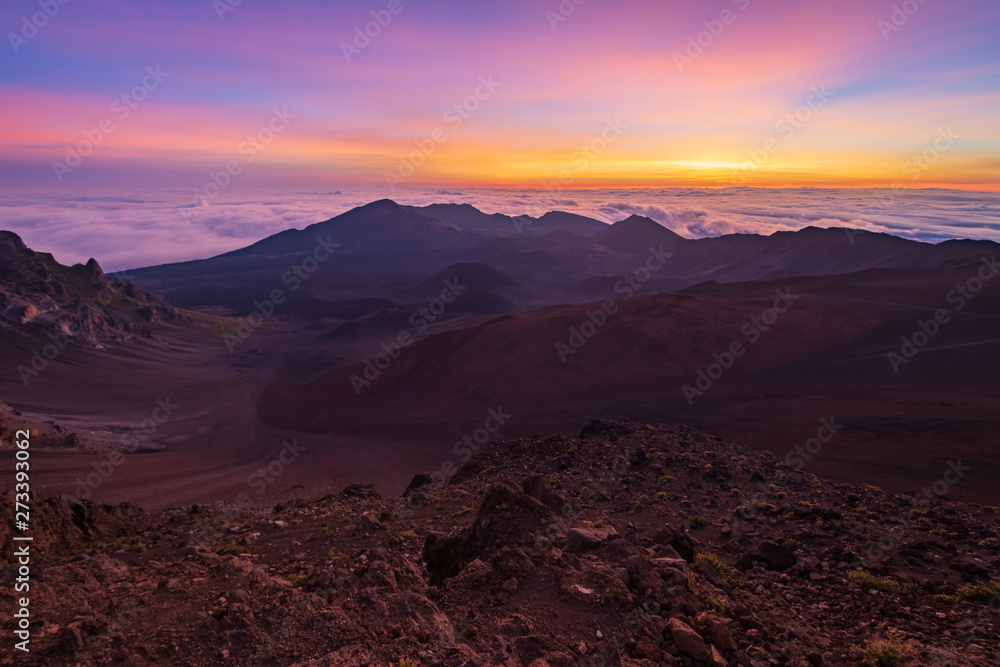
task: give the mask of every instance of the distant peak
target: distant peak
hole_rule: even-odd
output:
[[[811,234],[841,233],[842,230],[847,228],[837,227],[819,227],[810,225],[800,229],[799,232]],[[857,230],[856,231],[862,232],[865,230]]]
[[[5,248],[14,251],[25,251],[27,248],[22,239],[14,232],[0,230],[0,248]]]
[[[105,277],[103,270],[95,258],[90,258],[85,265],[85,269],[88,274],[96,278],[101,278]]]
[[[462,203],[451,201],[442,201],[429,204],[425,206],[416,208],[458,208],[478,210],[472,205],[468,203]]]
[[[556,209],[545,213],[539,219],[553,218],[558,217],[571,216],[579,218],[583,218],[588,220],[592,220],[592,219],[577,213],[570,212]]]
[[[612,224],[611,228],[646,229],[652,229],[661,230],[677,235],[674,231],[662,224],[648,217],[636,214],[633,214],[627,218]]]
[[[377,200],[370,203],[361,207],[362,208],[371,208],[380,207],[378,208],[388,207],[401,208],[401,205],[393,200],[388,198]]]
[[[77,264],[72,267],[75,270],[86,276],[95,284],[105,287],[109,286],[108,279],[96,259],[90,258],[86,264]]]
[[[667,229],[665,226],[650,218],[638,214],[634,214],[626,218],[615,223],[613,225],[630,226],[637,226],[641,225],[646,226],[655,226]]]

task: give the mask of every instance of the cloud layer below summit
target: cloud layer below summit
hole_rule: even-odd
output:
[[[581,190],[556,192],[525,190],[438,189],[403,191],[392,197],[401,204],[420,205],[445,202],[468,203],[488,213],[537,216],[551,210],[564,210],[611,223],[634,214],[646,216],[688,238],[737,233],[767,234],[811,226],[852,226],[932,242],[953,238],[1000,239],[1000,194],[939,190],[908,191],[893,196],[890,190],[742,189]],[[73,191],[54,197],[50,191],[0,193],[0,227],[19,233],[32,248],[53,253],[60,262],[75,263],[95,256],[108,271],[209,257],[244,246],[287,228],[299,228],[328,219],[352,208],[388,196],[384,189],[366,188],[327,192],[226,192],[209,206],[193,206],[190,196],[182,192],[130,190],[118,192]]]

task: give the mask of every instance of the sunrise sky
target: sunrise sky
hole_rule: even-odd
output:
[[[705,2],[572,0],[487,2],[388,0],[274,3],[257,0],[63,0],[10,0],[0,11],[5,40],[0,77],[4,122],[0,127],[0,172],[6,185],[63,187],[162,186],[199,190],[231,161],[239,186],[306,187],[383,186],[389,173],[399,176],[398,187],[544,187],[562,178],[562,187],[765,186],[891,186],[1000,190],[1000,4],[993,0],[913,0],[896,4],[874,0],[714,0]],[[366,46],[356,33],[374,20],[373,11],[385,22]],[[124,107],[120,96],[142,85],[143,101]],[[82,143],[86,153],[73,167],[66,148]],[[243,142],[258,135],[258,150]]]

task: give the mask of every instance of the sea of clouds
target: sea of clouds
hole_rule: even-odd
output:
[[[393,198],[401,204],[468,203],[488,213],[537,216],[551,210],[564,210],[611,223],[634,214],[644,215],[688,238],[738,233],[768,234],[810,226],[859,228],[930,242],[959,238],[1000,240],[1000,193],[935,189],[894,191],[881,189],[794,189],[726,188],[602,189],[558,191],[472,188],[468,189],[415,189],[398,192]],[[0,228],[18,233],[33,249],[52,253],[61,263],[72,264],[95,257],[108,272],[208,257],[240,248],[277,232],[326,220],[350,209],[387,196],[383,188],[346,188],[335,191],[272,192],[259,190],[226,191],[208,206],[192,207],[190,194],[180,190],[67,191],[35,190],[0,191]]]

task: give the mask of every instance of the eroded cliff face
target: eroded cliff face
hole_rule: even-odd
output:
[[[125,280],[106,276],[96,260],[70,267],[59,264],[50,254],[36,252],[27,247],[16,234],[0,230],[0,324],[11,330],[44,332],[56,345],[75,344],[94,346],[113,340],[122,340],[137,336],[151,337],[150,323],[162,319],[176,319],[179,313],[176,309],[147,295],[137,286]]]

